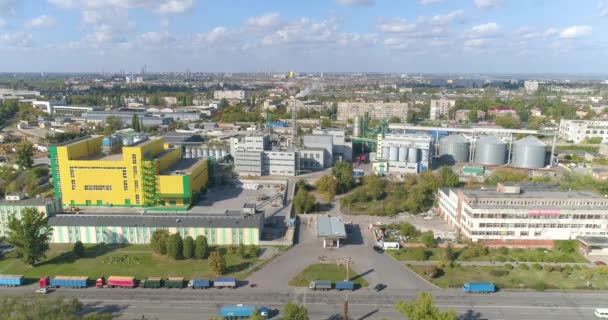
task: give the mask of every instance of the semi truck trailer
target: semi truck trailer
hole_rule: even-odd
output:
[[[254,311],[256,310],[256,307],[252,306],[248,306],[239,304],[235,306],[225,306],[220,309],[219,316],[224,319],[235,319],[248,318],[254,315]],[[259,307],[257,309],[260,316],[267,318],[270,316],[270,310],[265,307]]]
[[[493,283],[485,282],[473,282],[469,283],[464,283],[462,287],[463,294],[464,293],[492,293],[496,291],[496,287]]]
[[[315,281],[311,281],[309,285],[309,288],[313,290],[330,290],[332,289],[332,285],[331,281],[327,280],[313,280]]]
[[[56,276],[50,279],[50,286],[60,288],[60,287],[71,288],[85,288],[88,286],[88,282],[89,278],[86,276]]]
[[[222,278],[215,278],[213,282],[213,286],[216,288],[225,288],[223,287],[232,288],[236,288],[236,279],[234,278],[224,277]]]
[[[193,279],[188,282],[188,288],[197,289],[206,289],[210,287],[210,281],[207,279]]]
[[[0,286],[5,286],[9,287],[22,286],[24,283],[25,279],[23,275],[0,275]]]

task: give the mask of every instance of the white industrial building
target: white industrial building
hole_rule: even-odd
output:
[[[377,157],[373,161],[373,169],[380,174],[398,174],[419,173],[431,167],[434,147],[433,138],[427,135],[411,134],[405,134],[385,135],[379,134],[377,140]]]
[[[331,135],[333,138],[333,143],[332,152],[334,160],[337,160],[347,162],[352,162],[352,141],[346,141],[346,134],[345,130],[336,128],[328,128],[326,129],[313,129],[312,134],[315,135]]]
[[[346,121],[349,119],[353,119],[358,116],[363,117],[365,113],[369,114],[370,119],[384,120],[384,119],[388,120],[392,117],[398,117],[402,122],[406,122],[409,107],[409,103],[391,102],[384,102],[381,101],[377,102],[339,102],[337,109],[337,121]]]
[[[590,192],[576,191],[562,191],[557,185],[552,187],[541,184],[499,184],[496,189],[440,189],[438,193],[440,214],[453,229],[460,231],[463,236],[474,241],[482,241],[495,244],[532,246],[546,244],[550,245],[552,240],[562,240],[575,239],[579,236],[605,236],[608,228],[608,199]]]
[[[527,92],[536,92],[539,88],[539,83],[536,81],[525,81],[524,83],[524,87]]]
[[[214,91],[214,99],[217,100],[225,99],[228,100],[243,101],[247,99],[248,95],[246,91],[244,90],[225,90],[223,91]]]
[[[450,109],[456,107],[456,101],[452,99],[447,99],[443,97],[440,99],[435,99],[431,100],[430,107],[430,120],[437,120],[443,115],[447,115]]]
[[[586,139],[596,137],[602,138],[602,142],[608,142],[608,121],[588,120],[560,120],[558,135],[562,139],[576,143],[580,143]]]

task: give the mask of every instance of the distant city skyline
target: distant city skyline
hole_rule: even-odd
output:
[[[287,71],[443,73],[552,73],[589,74],[608,73],[608,37],[608,0],[346,0],[315,0],[297,1],[275,0],[32,0],[0,0],[0,72],[115,72],[119,71],[138,72],[146,64],[148,72],[189,71],[222,72],[272,72]]]

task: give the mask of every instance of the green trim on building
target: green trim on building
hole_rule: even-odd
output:
[[[227,229],[225,228],[221,228],[222,243],[227,243],[227,235],[226,237]]]
[[[59,184],[60,182],[58,168],[58,164],[56,163],[57,151],[57,147],[55,146],[50,146],[49,149],[49,154],[51,167],[51,171],[53,179],[54,194],[56,199],[61,199],[61,192],[59,189]]]

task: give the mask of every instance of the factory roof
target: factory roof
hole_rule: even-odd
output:
[[[170,175],[177,171],[179,171],[186,174],[189,173],[196,168],[200,166],[205,160],[199,159],[193,159],[185,158],[178,161],[159,173],[162,175]]]
[[[318,237],[339,238],[346,238],[346,233],[343,218],[339,217],[319,216],[317,219],[317,231]]]
[[[184,215],[167,215],[157,214],[153,215],[119,214],[60,214],[49,218],[48,223],[51,226],[98,226],[145,227],[191,227],[214,228],[259,228],[262,214],[256,215],[246,216],[230,213],[225,215],[196,215],[192,214]]]
[[[0,200],[0,206],[4,206],[8,205],[15,206],[42,206],[53,202],[54,200],[50,198],[30,198],[28,199],[23,199],[14,201],[4,200]]]
[[[526,198],[557,199],[566,200],[579,199],[583,200],[598,199],[604,199],[602,196],[588,191],[564,191],[542,190],[521,190],[521,193],[508,193],[498,192],[494,190],[477,190],[463,189],[463,193],[470,198]],[[608,204],[608,199],[606,201]]]
[[[578,240],[583,244],[587,246],[599,247],[608,248],[608,237],[594,236],[578,236],[577,239]]]

